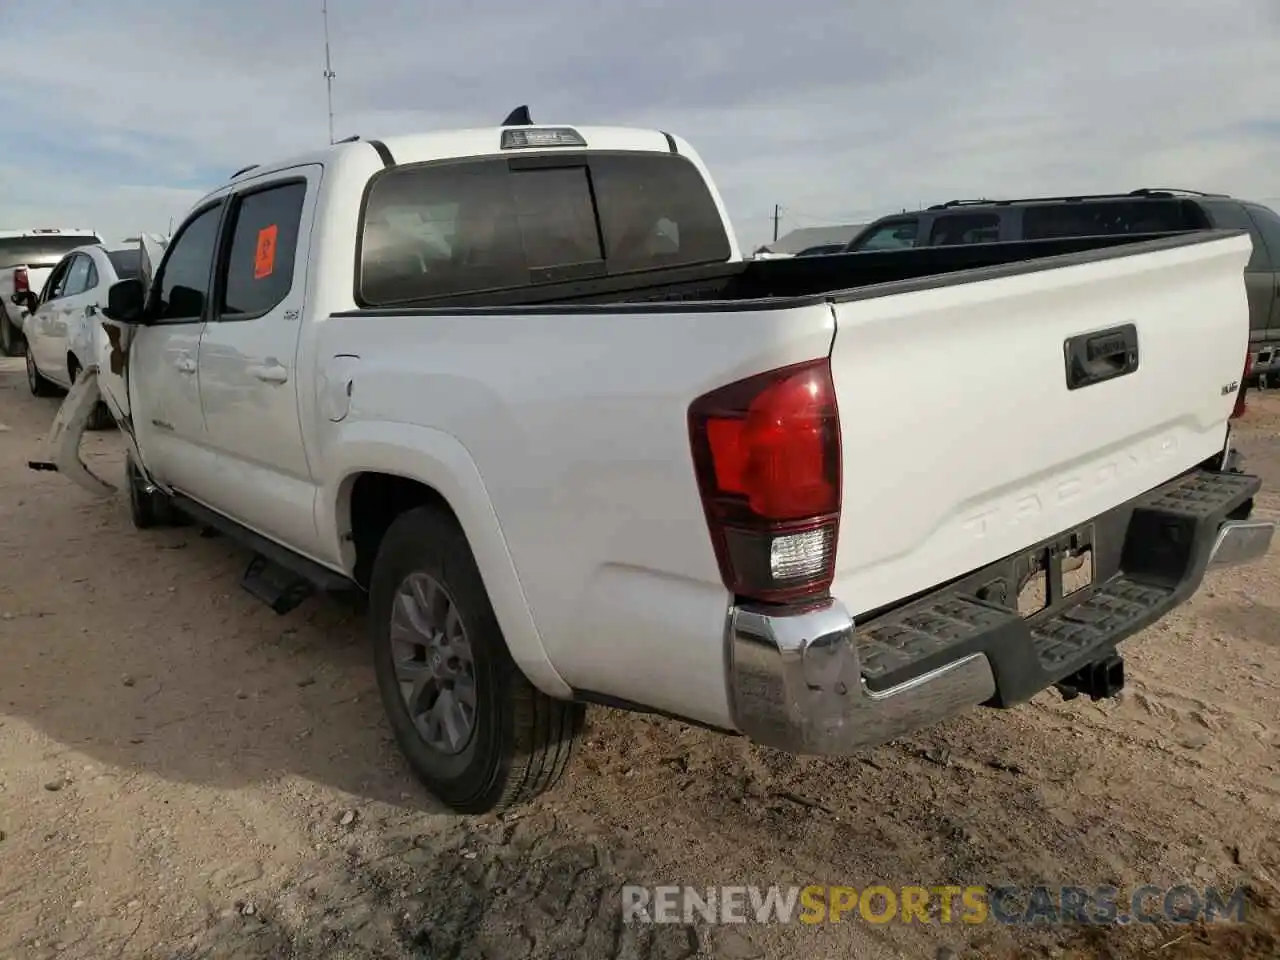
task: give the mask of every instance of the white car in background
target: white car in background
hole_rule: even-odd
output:
[[[103,244],[88,244],[69,251],[53,268],[39,296],[31,294],[21,329],[26,340],[26,368],[29,387],[35,396],[51,396],[70,389],[80,372],[96,360],[96,339],[102,335],[100,313],[110,287],[119,280],[139,278],[141,255],[139,247],[108,247]],[[89,429],[107,429],[115,423],[105,404],[99,403],[90,418]]]

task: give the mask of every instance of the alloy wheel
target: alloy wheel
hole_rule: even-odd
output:
[[[390,629],[393,665],[403,701],[420,737],[428,746],[446,755],[456,755],[465,750],[475,734],[477,708],[474,659],[466,628],[448,591],[432,575],[415,571],[402,581],[393,600]]]

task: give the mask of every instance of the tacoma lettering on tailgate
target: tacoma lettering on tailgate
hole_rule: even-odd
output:
[[[1007,496],[990,502],[963,520],[960,526],[975,539],[981,539],[1000,529],[1014,527],[1044,513],[1047,507],[1055,509],[1071,502],[1090,492],[1106,488],[1146,467],[1171,457],[1178,451],[1180,444],[1176,434],[1172,433],[1123,450],[1105,461],[1075,470],[1064,476],[1050,477],[1037,488],[1017,490]]]

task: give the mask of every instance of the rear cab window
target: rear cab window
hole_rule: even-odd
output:
[[[1022,208],[1022,237],[1027,240],[1073,237],[1172,232],[1203,228],[1206,224],[1193,203],[1177,199],[1134,199],[1077,202],[1069,201],[1027,205]]]
[[[0,238],[0,269],[16,266],[41,267],[52,267],[67,253],[76,248],[102,242],[95,234],[51,234],[35,236]]]
[[[402,165],[375,175],[367,191],[362,222],[357,283],[358,303],[373,306],[681,266],[726,262],[730,254],[729,238],[717,207],[698,170],[685,158],[673,154],[602,152],[501,157]]]

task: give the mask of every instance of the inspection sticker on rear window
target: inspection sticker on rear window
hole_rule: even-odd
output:
[[[255,256],[254,279],[262,279],[271,275],[274,269],[278,228],[275,223],[262,229],[258,233]]]

